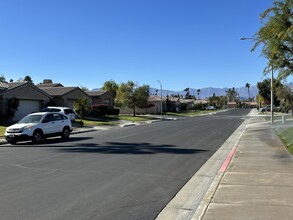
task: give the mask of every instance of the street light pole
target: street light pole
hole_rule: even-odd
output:
[[[271,123],[273,126],[274,122],[274,111],[273,113],[274,109],[274,104],[273,89],[273,68],[272,66],[271,79]]]
[[[273,96],[273,63],[272,65],[271,80],[271,125],[275,124],[274,123],[274,116],[273,109],[274,111],[273,104],[274,101]],[[244,38],[240,38],[240,40],[256,40],[256,38],[248,38],[242,37]],[[263,42],[265,45],[267,44]]]
[[[161,80],[156,80],[158,81],[160,85],[161,95],[161,121],[163,119],[162,114],[163,105],[162,98],[162,85],[160,81]]]

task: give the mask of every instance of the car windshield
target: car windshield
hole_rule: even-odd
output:
[[[40,122],[41,119],[43,115],[29,115],[25,117],[18,122],[18,124],[22,124],[25,123],[23,124],[30,123],[36,123]]]

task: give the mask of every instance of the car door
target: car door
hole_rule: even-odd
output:
[[[45,135],[54,133],[55,125],[54,116],[53,118],[53,113],[48,113],[50,114],[47,114],[44,118],[42,122],[42,128],[43,132]]]
[[[54,121],[54,133],[58,133],[62,132],[64,125],[63,127],[64,122],[63,117],[60,117],[62,116],[58,113],[54,113],[53,115]]]

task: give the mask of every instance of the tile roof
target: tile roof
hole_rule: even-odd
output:
[[[62,96],[80,87],[44,87],[40,87],[40,89],[52,96]]]
[[[108,92],[109,91],[100,90],[96,90],[98,91],[87,91],[86,93],[90,96],[100,96]]]
[[[0,87],[1,89],[5,89],[9,88],[9,87],[8,83],[0,82]]]

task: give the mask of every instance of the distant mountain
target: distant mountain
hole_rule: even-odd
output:
[[[230,88],[215,88],[209,87],[207,88],[203,88],[199,90],[201,90],[199,96],[200,99],[203,99],[211,97],[214,93],[217,96],[224,96],[226,95],[226,91]],[[239,87],[241,88],[236,88],[234,89],[238,92],[241,99],[247,99],[248,97],[248,92],[246,87]],[[162,90],[162,96],[165,96],[174,94],[178,94],[184,96],[185,96],[186,92],[184,91],[178,91],[166,90]],[[256,97],[256,96],[258,93],[258,88],[255,86],[251,86],[249,90],[250,92],[250,97]],[[154,88],[150,88],[150,94],[152,95],[156,95],[156,94],[160,96],[160,89]],[[197,99],[198,98],[197,89],[190,88],[189,91],[190,91],[190,95],[194,95]]]

